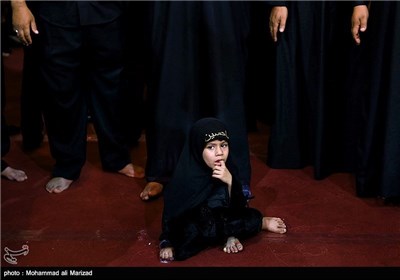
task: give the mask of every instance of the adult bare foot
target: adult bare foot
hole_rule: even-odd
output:
[[[243,246],[241,243],[237,238],[233,237],[229,237],[223,249],[224,252],[229,253],[237,253],[243,250]]]
[[[286,226],[284,222],[281,218],[273,217],[263,217],[262,224],[262,228],[263,230],[267,230],[271,232],[278,233],[282,234],[286,232]]]
[[[171,247],[168,247],[160,249],[159,256],[161,262],[169,262],[174,260],[173,252],[173,248]]]
[[[161,183],[155,182],[149,182],[140,194],[140,198],[143,200],[149,200],[150,198],[154,198],[161,194],[162,190],[163,190],[163,186]]]
[[[46,190],[50,193],[60,193],[69,188],[70,185],[72,184],[73,180],[66,179],[62,177],[54,177],[48,182],[46,186]]]
[[[118,171],[120,173],[129,177],[140,178],[144,178],[145,174],[144,168],[134,165],[131,163],[130,163],[125,166],[125,167]]]
[[[21,182],[26,180],[27,178],[27,176],[25,172],[21,170],[15,169],[9,166],[8,166],[1,172],[1,176],[2,176],[12,181],[14,181]]]

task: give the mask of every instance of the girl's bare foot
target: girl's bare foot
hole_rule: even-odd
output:
[[[227,240],[227,241],[223,250],[227,253],[237,253],[243,250],[243,246],[237,238],[233,237],[229,237]]]
[[[282,234],[286,232],[286,226],[283,220],[279,218],[275,217],[263,217],[262,224],[262,228],[263,230],[267,230],[271,232],[278,233]]]
[[[27,178],[27,176],[25,172],[21,170],[15,169],[9,166],[8,166],[1,172],[1,176],[2,176],[12,181],[14,181],[21,182],[26,180]]]
[[[118,173],[125,175],[129,177],[140,178],[144,178],[145,174],[145,172],[143,168],[139,166],[136,166],[131,163],[130,163],[125,166],[125,167],[118,171]]]
[[[46,186],[46,190],[50,193],[60,193],[69,188],[70,185],[72,184],[73,180],[66,179],[62,177],[54,177],[48,182]]]
[[[160,261],[164,263],[169,262],[174,260],[173,252],[173,248],[171,247],[168,247],[160,249],[159,255]]]

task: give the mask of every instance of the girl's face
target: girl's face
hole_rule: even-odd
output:
[[[227,162],[226,161],[226,160],[229,154],[229,146],[227,141],[223,140],[215,140],[207,143],[203,151],[202,155],[206,165],[212,169],[215,167],[213,166],[219,166],[221,161]]]

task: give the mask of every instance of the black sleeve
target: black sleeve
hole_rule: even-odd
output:
[[[272,7],[279,6],[288,6],[288,1],[266,1],[268,5]]]
[[[353,8],[355,6],[361,5],[365,5],[368,6],[368,5],[370,1],[352,1]]]
[[[232,183],[231,194],[230,207],[235,208],[239,208],[246,207],[247,205],[247,201],[245,197],[244,196],[242,189],[242,185],[239,180],[238,181],[235,177],[233,178],[232,179]]]

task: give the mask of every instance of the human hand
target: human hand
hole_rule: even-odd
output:
[[[28,46],[28,45],[32,44],[31,30],[36,34],[40,33],[38,32],[34,16],[30,10],[27,6],[25,1],[14,0],[11,2],[12,10],[12,19],[13,27],[18,37],[24,45]]]
[[[368,7],[365,5],[358,5],[353,8],[353,12],[351,20],[352,23],[351,30],[352,35],[355,42],[358,46],[361,42],[360,35],[360,32],[364,32],[367,28],[367,24],[369,15]]]
[[[274,42],[277,42],[278,38],[277,39],[278,29],[279,31],[280,32],[284,32],[288,15],[288,11],[287,7],[283,6],[277,6],[272,8],[270,16],[269,23],[270,33]]]
[[[220,179],[223,182],[231,186],[232,182],[232,176],[230,172],[226,166],[225,162],[223,160],[219,160],[214,166],[213,170],[212,177]]]

